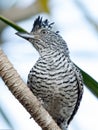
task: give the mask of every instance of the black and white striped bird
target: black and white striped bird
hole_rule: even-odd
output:
[[[83,91],[83,84],[82,77],[78,68],[74,65],[69,56],[69,51],[66,43],[63,39],[58,33],[58,31],[56,32],[53,31],[52,28],[53,23],[49,23],[47,19],[42,21],[42,17],[39,16],[34,22],[32,31],[29,33],[18,33],[16,34],[20,36],[31,42],[38,52],[39,52],[40,56],[38,60],[31,70],[28,76],[27,86],[28,84],[28,86],[34,94],[41,102],[44,107],[50,114],[56,122],[61,128],[63,130],[67,130],[67,128],[77,111],[82,97]]]

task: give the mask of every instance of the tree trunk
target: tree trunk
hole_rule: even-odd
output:
[[[25,108],[35,120],[42,128],[44,130],[60,130],[60,129],[52,118],[48,113],[41,105],[37,99],[26,85],[20,77],[16,70],[14,69],[12,65],[9,61],[7,57],[0,48],[0,75],[7,86],[12,93]]]

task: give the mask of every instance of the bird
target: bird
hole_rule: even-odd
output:
[[[69,50],[67,44],[60,34],[59,35],[59,31],[54,31],[53,28],[53,24],[55,23],[49,23],[48,19],[43,20],[43,17],[39,16],[34,20],[33,27],[30,33],[26,33],[17,32],[17,35],[29,41],[38,52],[39,54],[39,58],[35,64],[31,69],[28,75],[27,85],[33,93],[36,96],[43,106],[49,113],[58,125],[62,130],[67,130],[69,125],[76,113],[78,109],[79,108],[83,93],[83,80],[82,75],[80,71],[76,66],[71,59],[69,54]]]

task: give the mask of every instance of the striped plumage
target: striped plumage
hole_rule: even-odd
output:
[[[82,97],[83,89],[83,84],[81,75],[78,69],[73,63],[70,59],[69,54],[68,48],[65,42],[60,35],[56,33],[51,30],[52,26],[48,22],[48,20],[42,21],[42,18],[39,17],[35,20],[34,25],[29,38],[29,34],[25,35],[26,34],[19,35],[27,39],[32,43],[39,53],[40,57],[34,66],[31,70],[28,76],[28,83],[27,81],[28,86],[41,102],[42,104],[61,128],[63,130],[67,130],[67,127],[77,111]],[[36,36],[33,38],[34,34]]]

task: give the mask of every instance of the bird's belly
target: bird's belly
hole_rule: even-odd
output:
[[[28,85],[36,97],[42,101],[42,104],[44,107],[50,114],[55,120],[56,122],[60,122],[57,120],[64,120],[68,121],[72,114],[75,108],[76,103],[78,98],[78,94],[77,83],[76,78],[73,71],[69,67],[67,70],[66,65],[65,63],[62,69],[58,69],[54,67],[52,70],[52,71],[46,69],[46,67],[44,71],[43,70],[41,70],[45,68],[42,68],[39,70],[35,68],[30,72],[33,72],[29,74],[28,81]]]
[[[37,79],[33,81],[37,83],[33,83],[34,86],[32,86],[32,90],[35,95],[39,99],[41,99],[43,103],[42,104],[44,107],[50,114],[55,120],[57,123],[57,120],[61,119],[64,120],[64,119],[68,120],[70,117],[74,109],[77,99],[78,94],[77,93],[76,86],[73,86],[75,87],[69,85],[68,87],[68,83],[63,83],[63,82],[62,78],[60,83],[56,82],[56,80],[54,80],[48,79],[47,82],[44,78],[40,83],[38,77]]]

